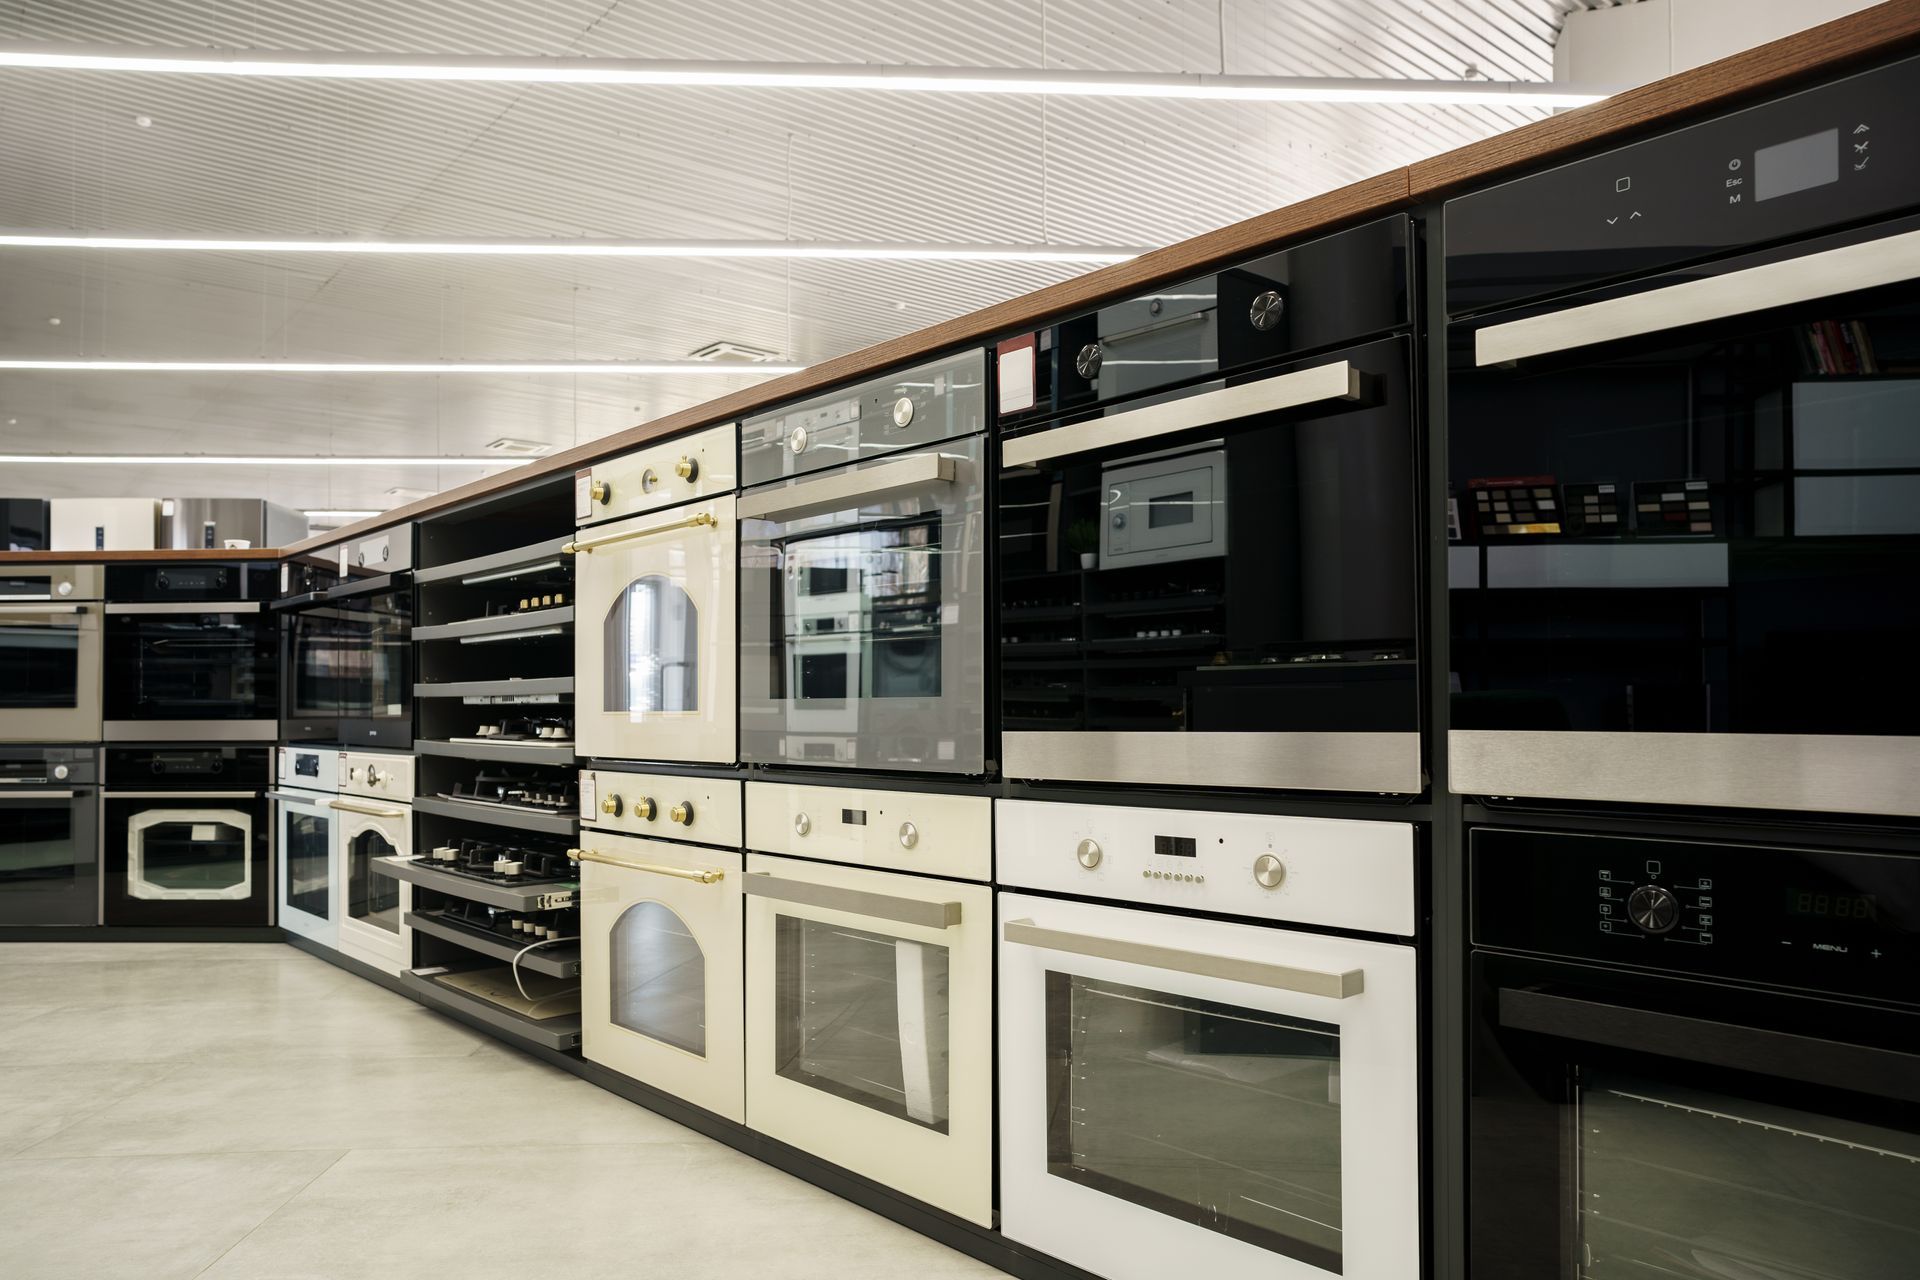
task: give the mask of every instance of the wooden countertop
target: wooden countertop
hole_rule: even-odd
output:
[[[562,474],[657,439],[741,417],[963,345],[986,343],[1131,293],[1199,274],[1306,237],[1404,209],[1542,164],[1626,141],[1629,137],[1886,57],[1920,44],[1920,0],[1890,1],[1791,36],[1372,178],[876,345],[558,453],[529,464],[388,510],[379,516],[296,543],[287,552],[314,550],[541,478]],[[271,553],[182,552],[184,558],[263,558]],[[73,553],[17,553],[0,559],[31,556],[70,561],[83,558]],[[120,559],[162,558],[159,553],[106,553]]]
[[[0,552],[0,563],[104,564],[109,563],[164,563],[198,561],[228,562],[241,561],[276,561],[283,558],[283,550],[276,548],[251,548],[247,549],[186,549],[51,551]]]

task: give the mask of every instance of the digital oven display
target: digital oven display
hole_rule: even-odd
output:
[[[1839,180],[1840,136],[1837,128],[1756,150],[1753,160],[1753,198],[1756,202],[1829,184]]]
[[[1808,889],[1789,886],[1785,890],[1785,910],[1789,916],[1813,918],[1823,920],[1846,920],[1879,923],[1878,901],[1875,895],[1852,892],[1835,892],[1825,889]]]
[[[1154,851],[1155,855],[1191,858],[1197,857],[1197,844],[1193,838],[1156,835],[1154,839]]]

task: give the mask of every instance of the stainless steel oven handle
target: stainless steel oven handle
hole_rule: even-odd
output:
[[[590,554],[595,550],[602,547],[655,536],[661,534],[689,528],[716,527],[719,522],[716,516],[708,512],[698,512],[691,516],[670,523],[593,538],[567,542],[561,549],[566,554]]]
[[[263,609],[260,601],[242,602],[228,601],[182,602],[176,601],[153,603],[110,603],[105,606],[105,612],[111,615],[159,615],[182,614],[209,615],[258,613]]]
[[[1500,1026],[1562,1038],[1910,1102],[1920,1102],[1920,1055],[1560,995],[1542,991],[1502,987],[1497,994]]]
[[[0,616],[31,616],[50,617],[56,615],[70,615],[83,614],[88,610],[85,604],[0,604]]]
[[[569,848],[566,855],[575,862],[592,862],[628,870],[690,880],[703,884],[713,884],[724,880],[725,872],[719,869],[695,870],[619,858],[591,849]]]
[[[925,928],[945,929],[960,925],[962,917],[962,903],[929,901],[778,877],[766,872],[748,872],[744,878],[743,889],[747,895],[804,906],[810,906]]]
[[[789,520],[844,509],[886,494],[951,483],[956,475],[956,462],[950,457],[932,453],[913,456],[855,471],[851,471],[740,496],[736,509],[741,518]]]
[[[73,799],[76,793],[72,790],[34,790],[22,791],[0,790],[0,802],[17,799]]]
[[[1920,230],[1904,233],[1607,300],[1483,328],[1474,335],[1476,366],[1505,364],[1531,357],[1723,319],[1777,307],[1920,278]]]
[[[332,798],[326,802],[328,808],[339,811],[384,818],[399,818],[408,816],[405,811],[389,808],[378,808]]]
[[[1017,467],[1093,450],[1126,445],[1179,431],[1223,423],[1259,414],[1335,401],[1358,401],[1364,395],[1364,375],[1344,360],[1159,403],[1007,440],[1002,447],[1002,466]]]
[[[1002,935],[1012,943],[1210,978],[1218,978],[1331,999],[1346,999],[1364,992],[1364,970],[1336,972],[1312,970],[1045,928],[1029,920],[1006,921]]]
[[[180,800],[217,799],[251,799],[262,796],[273,797],[274,793],[264,793],[246,790],[224,791],[204,791],[192,790],[170,791],[122,791],[110,790],[103,793],[105,799],[157,799]]]

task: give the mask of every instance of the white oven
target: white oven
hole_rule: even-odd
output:
[[[986,797],[750,782],[746,788],[746,1113],[748,1126],[969,1221],[992,1226],[992,964],[991,807]]]
[[[340,913],[338,923],[338,950],[395,976],[412,965],[411,930],[404,921],[412,906],[411,885],[384,872],[380,858],[413,856],[411,799],[414,793],[414,759],[410,756],[344,752],[339,795],[328,802],[339,825]]]
[[[340,817],[333,805],[339,789],[341,752],[335,747],[283,747],[278,750],[277,785],[267,796],[276,806],[279,898],[275,915],[281,928],[336,950],[339,942]]]
[[[1005,892],[1000,897],[1000,1175],[1003,1231],[1012,1239],[1114,1280],[1190,1274],[1217,1280],[1412,1280],[1420,1274],[1417,968],[1413,945],[1288,928],[1295,923],[1411,938],[1414,928],[1412,827],[1398,824],[1001,800],[997,810],[1001,882],[1040,890],[1256,918],[1260,923],[1235,923],[1164,911]]]

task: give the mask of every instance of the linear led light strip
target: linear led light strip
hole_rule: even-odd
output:
[[[0,464],[109,465],[161,466],[166,465],[281,466],[376,467],[481,467],[504,468],[524,465],[531,460],[466,457],[338,456],[280,455],[202,455],[9,454],[0,456]]]
[[[1607,92],[1578,86],[1515,82],[1092,72],[1039,72],[1030,69],[966,68],[574,58],[529,59],[294,52],[142,49],[34,42],[0,43],[0,67],[297,78],[849,90],[969,94],[1020,94],[1237,101],[1449,104],[1563,107],[1583,105],[1607,96]]]
[[[1029,246],[982,244],[946,245],[937,244],[734,241],[643,241],[559,239],[541,241],[437,240],[398,238],[368,240],[339,237],[213,238],[110,236],[20,230],[0,232],[0,247],[297,253],[532,256],[802,260],[916,261],[1110,264],[1131,260],[1145,250],[1111,246]]]
[[[452,362],[384,363],[257,361],[169,361],[89,359],[0,359],[0,370],[239,373],[486,374],[626,374],[720,376],[774,376],[800,372],[807,366],[786,364],[686,362]]]

